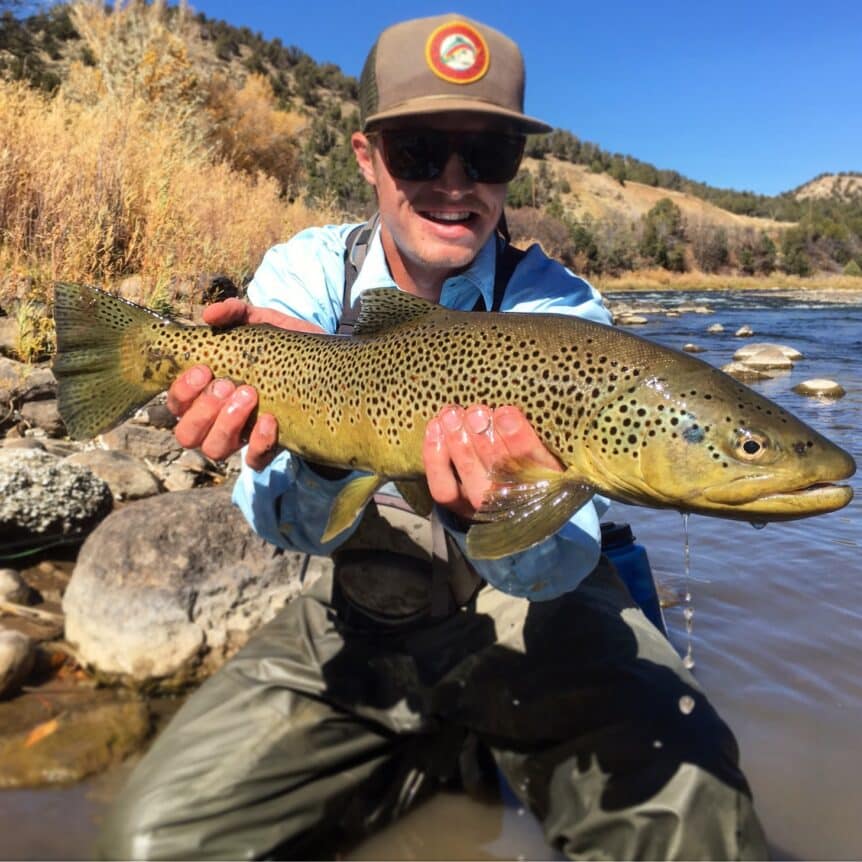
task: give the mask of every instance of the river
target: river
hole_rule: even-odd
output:
[[[772,525],[757,531],[745,524],[700,517],[689,518],[694,625],[692,644],[696,676],[739,740],[744,765],[775,856],[788,859],[862,858],[862,746],[858,743],[862,718],[862,528],[862,476],[853,477],[857,498],[843,511],[807,521]],[[628,294],[625,301],[669,307],[685,303],[709,305],[713,315],[651,316],[648,324],[634,331],[674,348],[692,341],[707,349],[700,357],[723,366],[746,341],[776,341],[796,348],[805,355],[790,374],[752,387],[795,413],[862,460],[862,310],[860,300],[820,302],[771,294]],[[391,827],[344,856],[350,859],[480,859],[551,858],[535,821],[516,805],[479,804],[458,793],[440,794]],[[66,790],[28,791],[5,797],[0,858],[87,858],[92,852],[92,821],[98,819],[122,772]],[[683,589],[683,526],[679,514],[614,505],[608,517],[631,524],[639,542],[647,548],[654,573],[665,588],[677,592]],[[796,381],[829,376],[845,385],[847,396],[833,403],[806,398],[791,392]],[[682,653],[687,647],[681,604],[665,610],[672,642]],[[733,332],[744,323],[755,329],[754,339],[735,338]],[[726,327],[723,334],[706,334],[707,326],[718,321]]]

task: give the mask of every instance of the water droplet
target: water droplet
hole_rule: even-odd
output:
[[[758,530],[762,530],[767,526],[767,522],[757,521],[751,521],[750,523],[752,527]]]
[[[517,707],[518,706],[520,705],[520,700],[516,698],[515,697],[512,701],[512,705]]]
[[[656,739],[653,743],[653,747],[657,749],[663,748],[663,744],[661,740]]]
[[[526,812],[526,809],[522,807],[519,807],[516,812],[518,816],[524,816]]]
[[[693,657],[692,634],[693,629],[694,609],[692,605],[692,596],[690,591],[691,573],[691,565],[690,544],[688,528],[688,513],[682,513],[684,538],[684,582],[683,613],[685,621],[686,639],[686,648],[683,660],[684,667],[688,670],[695,668],[695,662]]]
[[[685,715],[691,714],[695,706],[695,702],[693,698],[687,694],[679,698],[679,710]]]

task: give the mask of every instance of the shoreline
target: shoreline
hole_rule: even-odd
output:
[[[603,276],[587,279],[602,293],[693,292],[767,292],[777,295],[800,296],[825,301],[848,302],[862,302],[862,278],[842,275],[817,275],[805,278],[780,274],[769,276],[747,276],[695,273],[672,273],[662,270],[648,270],[629,273],[616,277]]]

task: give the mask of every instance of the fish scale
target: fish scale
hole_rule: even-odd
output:
[[[59,383],[59,410],[72,437],[90,437],[118,423],[193,365],[207,364],[215,375],[253,386],[259,393],[259,409],[277,417],[280,445],[315,462],[368,472],[341,491],[323,537],[325,541],[348,529],[380,484],[393,478],[411,501],[427,500],[422,452],[426,423],[446,405],[517,406],[561,464],[561,471],[526,462],[504,462],[495,469],[494,486],[468,535],[468,550],[475,556],[498,557],[528,547],[552,534],[596,492],[630,503],[757,521],[803,517],[842,508],[853,497],[849,488],[834,484],[856,471],[851,456],[783,409],[703,361],[611,327],[566,315],[465,312],[450,310],[402,292],[384,288],[365,292],[353,338],[254,326],[225,329],[179,324],[93,288],[59,284],[54,295],[58,350],[53,367]]]

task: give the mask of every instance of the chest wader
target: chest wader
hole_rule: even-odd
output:
[[[400,496],[378,492],[367,508],[355,533],[333,554],[335,602],[339,605],[346,622],[373,622],[391,626],[444,617],[467,604],[475,595],[483,581],[439,520],[435,510],[429,518],[416,515]],[[379,223],[379,214],[355,228],[347,236],[344,256],[343,310],[337,334],[352,335],[358,317],[359,301],[351,302],[352,289],[364,261],[369,244]],[[481,295],[472,311],[499,311],[507,284],[525,253],[509,243],[507,231],[503,230],[503,243],[498,244],[492,305],[488,310]]]

